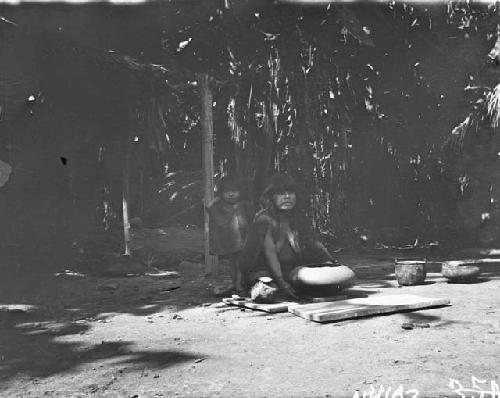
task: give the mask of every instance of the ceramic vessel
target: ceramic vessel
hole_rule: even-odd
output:
[[[332,286],[347,287],[353,285],[355,278],[355,274],[351,269],[343,265],[324,265],[320,264],[318,265],[313,265],[298,267],[292,271],[291,280],[300,285],[305,286]]]
[[[443,263],[441,272],[443,276],[447,278],[451,282],[459,283],[462,282],[470,282],[476,280],[480,273],[480,269],[474,262],[470,262],[459,260],[454,261],[448,261]]]
[[[427,272],[426,271],[426,261],[407,260],[401,261],[396,259],[395,268],[395,275],[399,285],[404,286],[409,286],[422,284],[425,280]]]

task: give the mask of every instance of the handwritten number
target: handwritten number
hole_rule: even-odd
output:
[[[484,398],[484,390],[482,390],[482,386],[477,385],[486,383],[486,380],[480,380],[477,378],[473,376],[471,376],[472,382],[472,387],[477,390],[480,394],[479,398]]]
[[[419,391],[415,389],[411,389],[407,391],[406,394],[414,394],[409,398],[418,398],[419,396]]]
[[[466,398],[464,394],[462,392],[464,389],[460,382],[457,380],[449,378],[449,388],[453,390],[453,392],[454,392],[460,396],[460,398]],[[454,388],[457,388],[455,391]]]
[[[404,395],[403,386],[401,385],[393,392],[392,397],[393,398],[404,398]]]

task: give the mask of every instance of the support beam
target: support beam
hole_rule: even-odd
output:
[[[213,116],[212,112],[213,98],[209,83],[209,78],[207,73],[198,73],[197,78],[201,103],[202,148],[204,199],[205,203],[212,201],[214,196],[214,187],[213,178],[214,174],[213,155]],[[218,257],[210,254],[209,233],[209,218],[206,208],[204,210],[204,233],[205,273],[214,276],[218,276]]]
[[[130,231],[129,213],[130,193],[130,171],[131,147],[130,142],[127,142],[126,152],[123,164],[123,180],[122,203],[123,221],[124,243],[124,252],[123,254],[128,256],[131,254],[130,247],[131,240]]]

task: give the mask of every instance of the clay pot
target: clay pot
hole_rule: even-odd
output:
[[[409,286],[422,284],[425,280],[427,272],[426,269],[426,260],[422,261],[408,260],[400,261],[396,260],[395,269],[395,275],[399,285],[404,286]]]
[[[456,283],[464,283],[471,282],[476,280],[480,273],[480,269],[474,262],[470,262],[464,261],[457,260],[453,261],[448,261],[443,263],[441,272],[443,276],[447,278],[449,282]]]

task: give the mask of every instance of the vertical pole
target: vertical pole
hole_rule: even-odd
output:
[[[198,73],[197,78],[201,102],[202,149],[203,176],[204,196],[205,203],[209,203],[214,198],[214,190],[213,177],[214,173],[213,154],[213,118],[212,109],[213,99],[211,90],[209,86],[209,78],[207,73]],[[204,243],[205,265],[205,274],[210,274],[213,276],[218,276],[218,257],[210,254],[209,233],[209,217],[205,207],[204,212]]]
[[[131,147],[130,142],[127,142],[126,152],[125,157],[123,164],[123,190],[122,199],[123,221],[124,243],[124,255],[130,255],[130,243],[131,239],[130,234],[129,209],[130,195],[130,169]]]
[[[141,218],[144,217],[144,172],[142,169],[140,172],[140,214]]]

